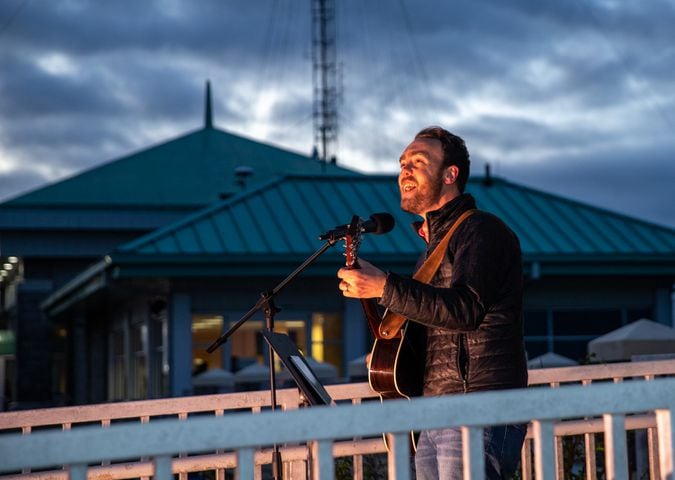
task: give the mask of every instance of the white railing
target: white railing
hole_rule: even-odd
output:
[[[172,459],[180,452],[187,454],[220,449],[236,452],[238,479],[254,478],[254,455],[257,448],[274,444],[311,444],[313,453],[313,477],[319,479],[335,479],[333,444],[336,439],[373,436],[383,432],[391,432],[392,449],[389,455],[388,470],[390,478],[405,480],[410,478],[410,457],[408,433],[411,429],[462,428],[464,440],[464,477],[471,480],[484,478],[482,428],[489,425],[532,422],[535,444],[534,461],[537,480],[556,478],[554,424],[559,419],[602,416],[607,479],[628,479],[625,422],[629,415],[638,412],[653,412],[656,417],[661,479],[673,479],[673,446],[675,395],[675,379],[660,380],[602,384],[590,386],[565,386],[558,389],[538,389],[484,392],[455,396],[389,401],[381,405],[375,403],[310,408],[284,412],[238,413],[219,418],[195,418],[187,420],[161,420],[148,424],[115,425],[108,428],[86,427],[65,432],[41,432],[30,435],[11,435],[0,437],[0,451],[3,457],[1,470],[7,471],[67,465],[71,480],[87,479],[87,465],[104,460],[115,461],[141,456],[151,458],[155,479],[172,478]]]
[[[71,430],[94,424],[105,427],[124,422],[135,422],[146,424],[161,418],[174,418],[184,420],[197,416],[222,416],[231,412],[242,411],[257,413],[270,408],[270,391],[246,392],[103,404],[30,410],[0,413],[0,434],[16,431],[28,436],[39,430]],[[173,460],[173,472],[179,474],[181,480],[186,480],[188,473],[215,469],[218,479],[224,478],[225,470],[236,468],[236,456],[231,452],[225,452],[221,450],[188,457],[182,455]],[[133,460],[117,464],[106,463],[89,468],[89,480],[112,480],[152,476],[153,464],[146,460]],[[363,478],[363,456],[387,452],[381,438],[377,438],[336,442],[334,450],[336,457],[352,457],[354,476],[355,480]],[[285,446],[281,448],[285,478],[304,478],[310,453],[307,446]],[[325,387],[336,402],[357,404],[376,397],[366,382],[353,384],[332,385]],[[303,400],[296,388],[278,390],[277,395],[277,406],[282,410],[293,410],[303,405]],[[65,480],[67,472],[60,470],[35,472],[26,467],[20,475],[22,480]],[[260,448],[254,457],[259,477],[263,466],[272,462],[272,448]],[[16,476],[1,477],[8,480]],[[0,451],[0,468],[2,463]]]
[[[590,385],[595,382],[611,381],[617,383],[633,379],[652,380],[660,376],[675,375],[675,359],[637,362],[591,365],[531,370],[529,372],[529,386],[540,386],[547,385],[553,389],[565,384],[575,384]],[[557,422],[554,429],[556,453],[555,462],[558,479],[565,479],[565,472],[572,467],[564,464],[563,446],[566,438],[583,435],[583,459],[587,479],[598,479],[596,460],[596,434],[603,432],[603,419],[584,418],[575,420]],[[656,420],[654,415],[634,415],[626,419],[626,429],[635,431],[637,452],[646,450],[643,460],[642,471],[638,471],[638,478],[644,478],[647,473],[650,480],[660,479],[656,431]],[[532,464],[533,430],[530,426],[522,454],[522,480],[530,480],[532,476]]]
[[[232,425],[242,414],[227,413],[225,421],[212,418],[222,416],[230,410],[245,410],[244,418],[251,420],[269,406],[269,391],[217,395],[4,413],[0,414],[0,433],[20,431],[22,436],[0,435],[0,471],[7,472],[4,447],[10,438],[37,442],[46,435],[61,447],[60,437],[72,439],[72,435],[93,435],[94,430],[105,436],[122,428],[135,428],[133,436],[137,436],[142,448],[148,427],[167,424],[157,418],[173,417],[193,424],[193,417],[207,415],[211,418],[195,418],[195,425],[216,421],[221,430],[221,443],[211,449],[203,445],[197,450],[200,454],[187,456],[192,450],[182,444],[176,444],[173,453],[181,452],[171,460],[169,469],[185,478],[187,472],[215,470],[218,478],[224,478],[225,469],[233,469],[238,464],[237,455],[233,448],[247,445],[230,445],[223,437],[232,430]],[[535,370],[530,371],[531,384],[556,386],[571,382],[589,385],[594,381],[605,380],[618,383],[626,378],[653,379],[657,376],[675,374],[675,360]],[[595,432],[606,432],[606,420],[589,411],[577,408],[572,415],[555,416],[555,411],[543,410],[537,421],[548,420],[553,432],[553,458],[548,460],[558,478],[563,478],[562,441],[563,436],[583,434],[586,448],[586,471],[589,478],[595,478]],[[306,478],[307,461],[312,459],[312,450],[306,443],[312,436],[288,444],[256,430],[255,423],[250,423],[253,434],[259,434],[253,458],[255,477],[261,477],[261,465],[270,464],[272,456],[270,445],[275,442],[282,445],[285,478]],[[666,478],[662,466],[672,462],[671,450],[665,458],[657,447],[664,444],[657,434],[658,414],[647,410],[670,411],[665,406],[648,408],[650,398],[643,398],[644,410],[621,410],[629,407],[627,403],[616,411],[610,410],[600,413],[609,414],[641,413],[627,416],[624,423],[626,429],[647,429],[650,453],[649,458],[650,478]],[[102,450],[96,460],[78,460],[99,464],[88,468],[88,479],[146,477],[154,474],[154,463],[146,458],[157,454],[140,448],[126,451],[123,462],[116,464],[114,455],[104,458]],[[386,452],[377,432],[359,435],[355,430],[335,437],[341,440],[331,443],[331,454],[336,457],[350,457],[354,478],[363,478],[363,456]],[[66,478],[67,471],[53,469],[69,462],[63,458],[48,465],[28,462],[17,468],[14,474],[24,479]],[[355,404],[374,396],[366,384],[328,386],[331,396],[336,400]],[[532,478],[533,450],[537,443],[533,422],[523,453],[523,478]],[[513,392],[500,392],[495,395],[509,394],[525,400],[532,395],[560,395],[570,389],[537,388]],[[300,399],[295,389],[279,391],[278,400],[284,410],[297,409]],[[386,412],[383,405],[363,405],[373,411],[372,418],[377,418],[382,431],[393,429],[384,416],[375,412]],[[646,397],[655,382],[627,382],[616,387],[642,391],[641,396]],[[301,410],[334,410],[343,416],[342,427],[350,427],[349,415],[358,415],[342,406],[335,409],[314,408]],[[409,416],[405,406],[391,405],[387,402],[386,408],[402,409],[397,415]],[[80,426],[93,423],[111,428],[103,429]],[[483,421],[502,422],[497,418],[483,415]],[[205,435],[203,427],[195,426],[195,435]],[[71,432],[41,432],[48,427]],[[527,420],[534,419],[540,412],[530,412]],[[463,416],[451,420],[464,422],[471,419]],[[593,385],[591,389],[612,387],[612,385]],[[481,427],[470,422],[463,425],[474,428]],[[563,396],[556,399],[553,404],[563,401]],[[421,422],[414,429],[424,428]],[[669,395],[675,397],[675,388]],[[124,421],[125,427],[116,425]],[[470,395],[457,398],[474,398]],[[497,410],[505,410],[502,404]]]

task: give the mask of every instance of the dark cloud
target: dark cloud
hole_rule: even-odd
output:
[[[117,106],[113,98],[107,93],[109,85],[101,78],[91,71],[86,71],[77,76],[53,75],[42,69],[34,62],[27,58],[7,52],[3,52],[2,63],[10,74],[0,77],[0,108],[4,117],[16,120],[32,119],[37,116],[66,114],[71,115],[79,115],[84,114],[101,115],[105,114],[114,115],[123,113],[123,109]]]
[[[207,54],[227,51],[237,53],[242,51],[240,47],[243,40],[254,38],[259,29],[251,29],[251,24],[269,9],[266,3],[237,1],[227,2],[212,0],[201,1],[197,4],[181,1],[101,1],[72,0],[67,2],[51,2],[28,5],[14,21],[12,27],[5,32],[5,38],[18,48],[29,50],[48,48],[67,51],[75,55],[91,55],[107,52],[139,50],[149,52],[159,52],[167,50]],[[8,18],[14,6],[8,1],[0,5],[0,18]]]
[[[595,153],[592,158],[582,155],[568,155],[532,165],[515,164],[501,166],[501,173],[514,181],[621,213],[637,217],[663,225],[675,226],[673,215],[673,179],[675,179],[675,159],[672,153],[675,149],[675,144],[671,144],[671,151],[667,153],[659,149],[621,149]]]
[[[670,185],[675,179],[672,133],[675,122],[675,86],[671,80],[675,61],[675,5],[669,0],[632,3],[618,0],[564,1],[496,0],[440,2],[344,0],[336,3],[339,68],[343,95],[340,110],[339,163],[365,171],[394,171],[399,152],[422,126],[439,123],[467,138],[478,174],[488,161],[500,175],[532,186],[675,226],[675,204]],[[0,4],[0,150],[0,182],[3,198],[198,128],[202,124],[204,82],[212,81],[216,125],[237,133],[307,154],[312,144],[311,2],[186,0],[26,2],[6,0]],[[636,161],[642,169],[636,178]]]

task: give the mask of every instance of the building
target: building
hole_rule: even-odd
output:
[[[408,273],[423,245],[408,225],[413,216],[400,212],[394,176],[363,175],[213,129],[207,101],[205,128],[0,205],[1,254],[17,258],[15,281],[3,283],[3,328],[16,332],[16,362],[10,375],[13,401],[19,404],[87,403],[191,394],[193,375],[213,367],[235,372],[262,361],[266,353],[260,333],[264,320],[261,312],[240,327],[220,349],[208,356],[203,350],[258,302],[261,293],[270,290],[323,245],[317,235],[334,226],[381,210],[395,214],[396,228],[389,235],[365,237],[359,254],[387,269]],[[671,297],[675,278],[675,231],[489,176],[471,178],[467,190],[476,197],[479,207],[499,215],[516,231],[521,241],[526,275],[525,324],[528,354],[532,357],[551,351],[580,361],[589,340],[643,316],[668,325],[672,323]],[[333,364],[344,377],[349,361],[364,355],[371,343],[359,302],[341,298],[334,273],[344,261],[340,245],[333,246],[276,297],[275,330],[289,334],[305,355]]]
[[[4,202],[0,206],[0,263],[9,265],[0,276],[0,332],[8,332],[2,338],[13,338],[12,345],[3,346],[2,351],[13,352],[2,356],[0,365],[5,365],[7,398],[24,407],[58,404],[69,401],[63,396],[66,383],[65,366],[66,331],[49,320],[39,306],[51,294],[116,247],[173,222],[218,200],[229,197],[252,186],[289,173],[305,173],[355,176],[359,174],[329,163],[325,164],[309,157],[261,143],[217,129],[213,125],[210,91],[207,85],[204,124],[202,128]]]

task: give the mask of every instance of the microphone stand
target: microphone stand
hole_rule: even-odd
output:
[[[266,327],[270,332],[273,331],[274,321],[275,314],[280,311],[274,304],[274,297],[280,292],[298,276],[303,271],[329,248],[333,246],[342,238],[337,231],[335,234],[329,235],[325,239],[326,243],[308,258],[290,274],[276,286],[271,290],[265,291],[253,307],[227,331],[218,337],[206,350],[210,354],[222,344],[244,323],[249,319],[258,311],[262,309],[264,312],[266,320]],[[276,383],[274,365],[274,351],[272,346],[268,339],[271,401],[271,410],[276,411]],[[272,475],[275,480],[281,479],[281,456],[278,445],[273,445],[272,468]]]

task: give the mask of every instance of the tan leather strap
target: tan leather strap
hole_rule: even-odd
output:
[[[464,212],[455,222],[440,242],[413,276],[414,279],[423,283],[429,283],[432,279],[438,269],[447,249],[450,240],[453,234],[460,225],[471,215],[477,210],[471,209]],[[378,330],[379,335],[384,339],[388,339],[396,337],[407,318],[401,315],[388,310],[384,316]]]

